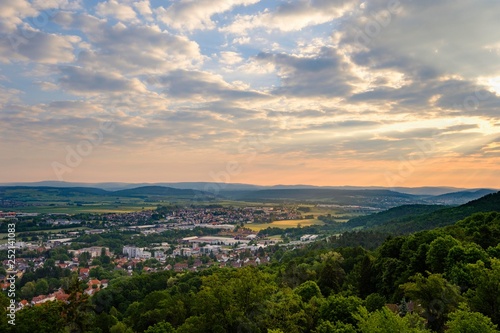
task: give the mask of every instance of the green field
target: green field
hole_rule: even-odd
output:
[[[306,220],[285,220],[277,221],[270,223],[256,223],[246,224],[245,227],[250,229],[254,231],[259,231],[266,228],[271,227],[282,228],[280,229],[293,228],[298,227],[299,224],[303,227],[314,225],[321,225],[325,224],[321,221],[316,219],[308,219]]]
[[[126,213],[144,210],[151,210],[156,209],[157,205],[149,203],[147,204],[138,205],[124,204],[87,204],[79,206],[73,205],[36,206],[32,206],[15,208],[14,210],[19,212],[34,213],[56,213],[67,214],[90,213]]]
[[[28,233],[59,233],[75,231],[80,230],[86,230],[91,228],[85,227],[74,227],[72,228],[63,228],[59,229],[43,230],[36,231],[22,232],[16,233],[16,239],[17,241],[21,241],[21,237],[23,237],[23,234]],[[0,233],[0,244],[2,244],[7,243],[8,239],[8,234],[6,233]]]

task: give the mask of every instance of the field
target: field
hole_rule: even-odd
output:
[[[85,204],[80,206],[72,205],[57,205],[19,207],[12,210],[29,213],[33,212],[40,213],[54,213],[67,214],[90,213],[126,213],[144,210],[152,210],[157,208],[157,204],[152,205],[149,203],[147,204],[140,204],[136,205],[132,204]]]
[[[259,231],[266,228],[270,227],[274,227],[283,229],[290,228],[296,228],[299,224],[303,227],[314,225],[321,225],[325,224],[321,221],[316,219],[308,219],[306,220],[285,220],[277,221],[270,223],[256,223],[246,224],[245,227],[250,229],[254,231]]]
[[[67,232],[91,229],[87,227],[74,227],[72,228],[64,228],[58,229],[44,230],[32,231],[26,233],[56,233]],[[0,233],[0,244],[2,244],[7,243],[8,239],[8,234],[6,233]],[[21,237],[23,237],[24,232],[18,232],[20,233],[16,233],[16,239],[17,241],[21,241]]]

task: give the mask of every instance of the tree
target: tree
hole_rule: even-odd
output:
[[[461,306],[461,308],[454,312],[449,315],[450,320],[445,325],[449,328],[445,331],[448,333],[496,333],[500,332],[496,329],[497,326],[493,324],[490,318],[480,313],[476,312],[472,312],[465,306]]]
[[[341,265],[343,258],[341,254],[332,251],[322,255],[321,254],[322,266],[319,271],[317,284],[320,288],[324,296],[334,293],[339,292],[340,290],[346,274]]]
[[[21,297],[28,300],[34,297],[35,293],[35,286],[36,286],[34,282],[27,282],[21,289]]]
[[[7,308],[10,304],[10,300],[4,293],[0,293],[0,332],[10,332],[10,326],[8,323],[8,319],[7,315],[8,311]]]
[[[426,263],[427,263],[433,273],[444,273],[446,266],[446,259],[450,250],[455,246],[461,245],[458,241],[450,235],[446,235],[437,238],[431,242],[430,247],[427,253]]]
[[[91,311],[92,307],[88,295],[84,293],[84,288],[85,284],[81,284],[76,274],[71,280],[69,289],[65,291],[69,294],[68,303],[64,308],[62,315],[66,320],[68,326],[71,332],[86,332],[88,327],[91,325]]]
[[[110,333],[133,333],[132,329],[131,329],[121,322],[119,322],[110,328]]]
[[[175,331],[171,324],[164,321],[163,321],[149,327],[148,329],[143,332],[145,333],[174,333]]]
[[[290,289],[285,289],[275,294],[266,306],[266,313],[264,317],[264,327],[281,329],[285,332],[296,333],[304,332],[308,325],[308,318],[302,306],[302,302],[300,298],[297,294],[292,293]]]
[[[340,321],[345,323],[356,324],[356,321],[354,315],[358,313],[358,309],[362,306],[363,302],[360,298],[353,296],[346,297],[341,295],[336,294],[329,296],[326,300],[321,306],[319,311],[320,319],[327,320],[331,322],[335,322]]]
[[[377,293],[372,293],[366,297],[365,302],[367,310],[371,312],[382,309],[385,305],[387,303],[385,297]]]
[[[357,285],[359,292],[360,297],[364,298],[366,297],[375,291],[373,280],[374,280],[373,261],[369,254],[364,254],[362,261],[358,265],[359,274],[356,280],[357,281]]]
[[[386,307],[371,313],[365,308],[361,307],[355,317],[358,321],[358,326],[360,333],[424,333],[431,332],[424,328],[424,322],[417,314],[408,314],[404,317],[401,317],[391,311]]]
[[[27,307],[16,313],[16,325],[14,331],[20,333],[30,333],[34,332],[41,333],[60,333],[65,332],[66,324],[64,318],[61,314],[65,304],[57,301],[55,302],[48,302],[44,303],[39,306]]]
[[[46,279],[40,279],[36,282],[35,287],[35,294],[38,295],[43,295],[48,293],[49,289],[49,285]]]
[[[462,299],[457,286],[453,285],[443,278],[441,274],[431,274],[426,279],[422,274],[418,273],[410,279],[411,281],[400,286],[404,291],[405,295],[411,299],[419,302],[424,310],[424,316],[428,321],[428,327],[436,331],[441,331],[449,313],[455,310]]]
[[[486,268],[484,263],[480,262],[476,264],[470,264],[466,267],[471,270],[471,275],[473,278],[474,289],[469,290],[466,295],[469,299],[472,310],[480,312],[490,317],[495,324],[500,324],[500,282],[500,259],[493,258],[491,261],[491,269]]]
[[[310,299],[315,296],[317,297],[321,297],[321,292],[317,284],[313,281],[307,281],[295,288],[294,292],[300,296],[304,302],[309,302]]]
[[[316,328],[313,332],[314,333],[355,333],[357,332],[354,326],[350,324],[346,324],[339,321],[333,323],[329,321],[320,321],[320,322]]]

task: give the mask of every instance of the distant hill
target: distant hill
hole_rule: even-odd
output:
[[[213,199],[216,195],[209,193],[187,189],[181,189],[159,186],[146,186],[130,189],[115,191],[109,191],[98,188],[84,187],[58,187],[38,186],[34,187],[26,186],[0,186],[0,200],[23,202],[88,202],[109,201],[118,198],[164,199],[173,198],[191,200],[195,200],[199,199],[204,200]]]
[[[413,187],[396,187],[392,188],[377,186],[317,186],[304,184],[286,185],[274,185],[268,186],[239,183],[198,182],[166,182],[144,183],[109,182],[95,183],[85,183],[57,181],[42,181],[38,182],[22,182],[0,183],[0,186],[24,186],[37,187],[41,186],[50,187],[90,187],[103,189],[111,191],[135,188],[145,186],[161,186],[182,189],[190,189],[208,192],[232,191],[254,191],[270,189],[324,189],[347,190],[389,190],[395,192],[417,195],[430,196],[436,196],[453,192],[466,191],[474,191],[479,189],[471,189],[437,186]]]
[[[438,210],[442,210],[446,206],[438,205],[415,205],[404,205],[392,208],[385,211],[365,216],[356,217],[350,220],[345,225],[350,228],[363,227],[368,228],[388,224],[395,224],[405,222],[408,218],[417,217],[423,214],[428,214]]]
[[[480,189],[478,190],[470,190],[454,192],[440,195],[432,197],[431,200],[438,204],[451,205],[463,204],[473,200],[475,200],[489,194],[496,193],[496,190],[486,189]]]
[[[358,218],[352,219],[346,223],[346,227],[361,227],[390,232],[401,233],[405,233],[436,228],[453,224],[475,213],[495,211],[500,212],[500,192],[496,192],[456,207],[450,207],[438,209],[430,212],[419,213],[419,209],[414,210],[414,213],[409,212],[406,217],[397,218],[395,216],[398,211],[404,212],[404,206],[399,210],[391,210],[363,217],[363,219]]]
[[[255,191],[225,191],[220,194],[231,199],[247,201],[277,201],[300,202],[307,202],[342,205],[352,205],[385,209],[388,208],[405,204],[425,203],[421,197],[387,190],[353,190],[335,189],[314,188],[310,189],[270,189]]]
[[[129,189],[114,191],[108,194],[120,197],[137,197],[160,196],[195,196],[201,192],[190,189],[180,189],[168,187],[160,186],[143,186],[138,188]]]

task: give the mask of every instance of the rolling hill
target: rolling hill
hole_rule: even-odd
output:
[[[456,207],[447,207],[437,206],[433,208],[429,206],[414,207],[409,210],[406,206],[390,209],[380,213],[353,219],[347,222],[345,226],[349,228],[363,227],[364,228],[397,233],[406,233],[446,226],[453,224],[475,213],[481,212],[500,211],[500,192],[496,192]],[[400,217],[396,216],[401,213]]]
[[[109,191],[98,188],[84,187],[50,187],[40,186],[36,187],[22,186],[11,186],[7,187],[0,187],[0,200],[8,201],[27,202],[78,202],[83,203],[115,200],[121,198],[162,199],[178,199],[195,200],[200,197],[204,200],[212,199],[216,196],[210,193],[188,189],[180,189],[158,186],[145,186],[132,189],[113,191]]]
[[[224,191],[220,194],[231,199],[247,201],[274,201],[297,202],[310,202],[327,204],[346,205],[353,205],[376,208],[385,209],[405,204],[425,203],[421,197],[413,195],[386,190],[351,190],[335,189],[316,188],[312,189],[270,189],[255,191]]]

